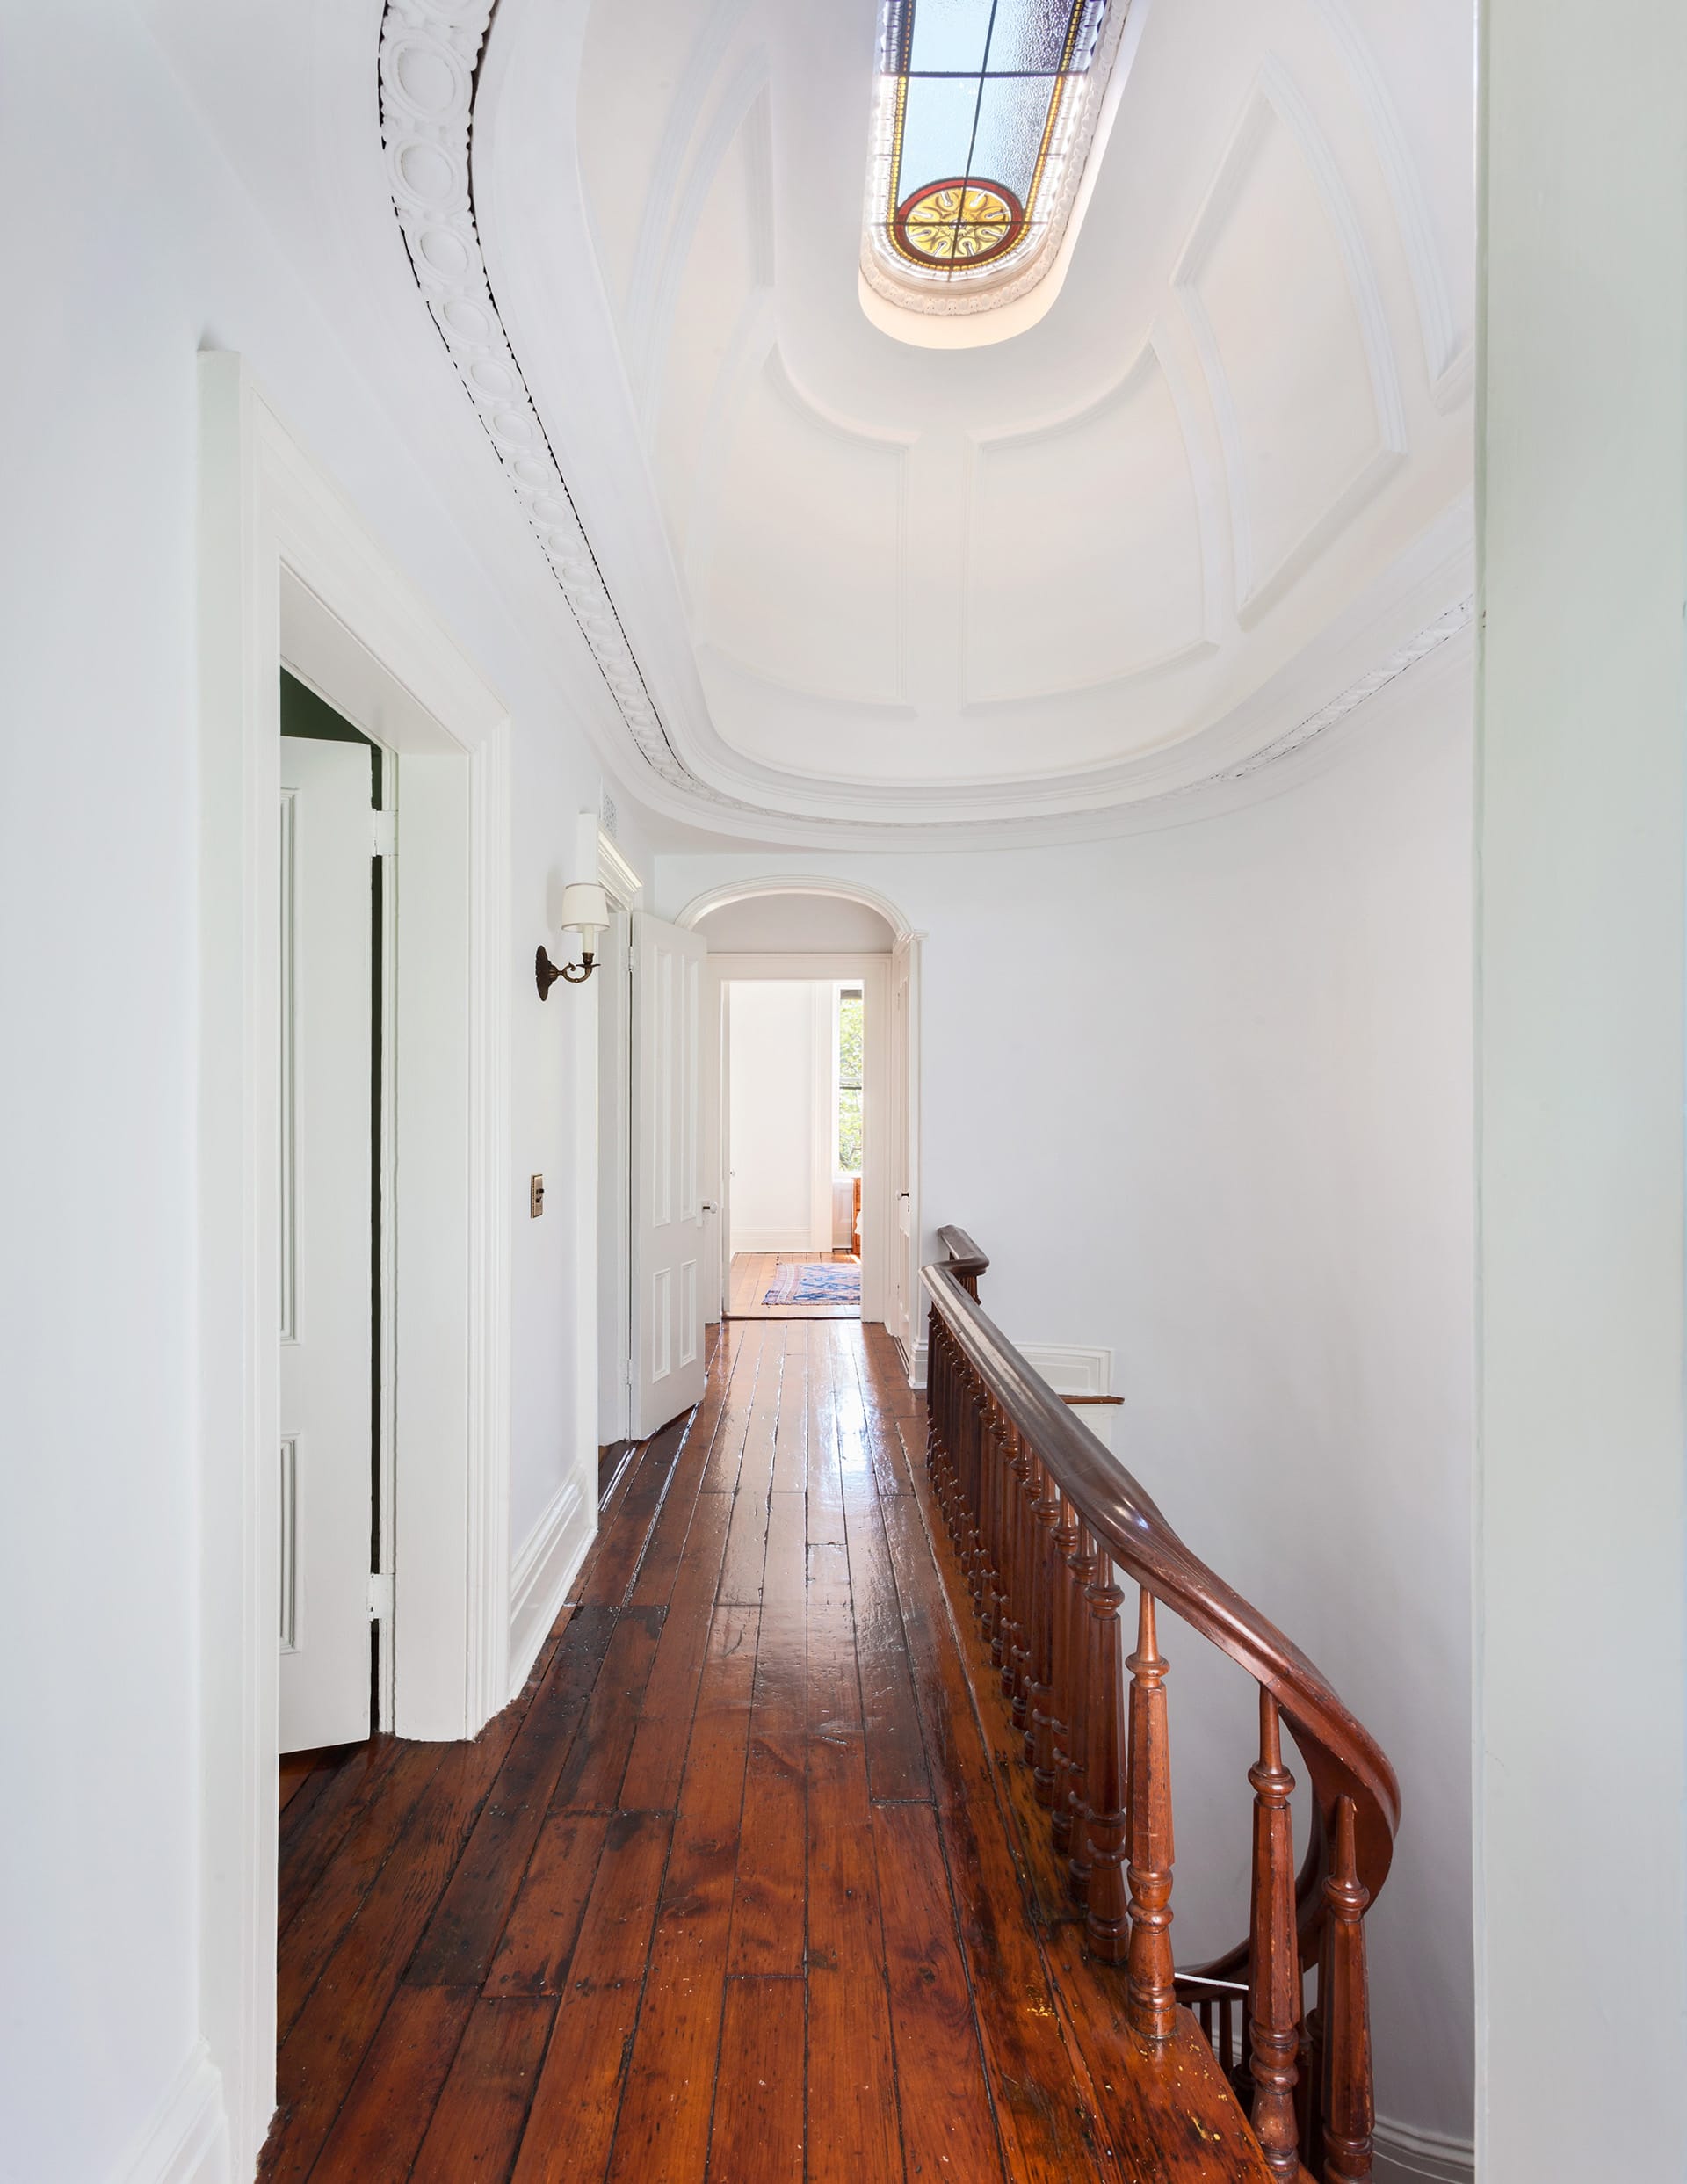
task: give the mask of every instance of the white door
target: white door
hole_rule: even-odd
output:
[[[281,738],[281,1435],[280,1749],[285,1752],[362,1740],[370,1734],[370,1585],[373,1491],[372,1029],[371,757],[367,745]]]
[[[635,976],[634,1060],[635,1122],[633,1173],[634,1437],[642,1439],[702,1398],[706,1372],[703,1343],[705,1228],[700,1186],[701,999],[707,943],[700,937],[637,911],[634,920]]]
[[[896,945],[890,961],[889,1069],[891,1228],[887,1311],[887,1331],[901,1346],[905,1357],[912,1357],[915,1282],[917,1277],[913,1226],[913,1116],[911,1112],[910,1049],[913,982],[913,942],[905,939]]]

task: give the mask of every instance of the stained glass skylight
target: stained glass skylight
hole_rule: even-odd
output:
[[[909,308],[944,312],[984,310],[1024,293],[1046,272],[1064,232],[1092,134],[1127,0],[882,0],[872,141],[869,163],[863,272],[875,291]]]

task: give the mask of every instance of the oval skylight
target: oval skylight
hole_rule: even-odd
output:
[[[952,316],[988,312],[1026,294],[1051,270],[1068,228],[1126,13],[1126,0],[883,0],[862,259],[863,280],[886,301],[916,313]]]

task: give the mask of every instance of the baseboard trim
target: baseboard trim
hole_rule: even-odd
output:
[[[815,1244],[811,1229],[800,1227],[761,1230],[734,1230],[730,1241],[730,1254],[782,1254],[826,1258],[834,1247],[829,1241],[829,1224],[827,1241]]]
[[[1058,1394],[1112,1394],[1113,1353],[1110,1347],[1066,1344],[1017,1343],[1020,1353]],[[927,1342],[923,1339],[916,1342],[908,1363],[910,1385],[917,1389],[926,1386]]]
[[[511,1568],[508,1696],[512,1699],[521,1690],[595,1535],[596,1511],[576,1478],[565,1481],[552,1498],[528,1539],[514,1558]]]
[[[1379,2117],[1374,2129],[1374,2184],[1473,2184],[1475,2171],[1473,2144],[1441,2134],[1420,2130]]]
[[[206,2043],[201,2038],[188,2057],[141,2135],[134,2153],[118,2173],[124,2184],[226,2184],[229,2174],[228,2138],[221,2074],[211,2060]]]

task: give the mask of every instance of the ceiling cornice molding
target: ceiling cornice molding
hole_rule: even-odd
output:
[[[605,578],[495,295],[474,207],[470,144],[494,0],[387,0],[380,17],[380,116],[386,177],[419,296],[619,714],[628,742],[643,763],[627,784],[660,816],[736,838],[771,843],[909,847],[1090,838],[1192,816],[1202,792],[1217,787],[1227,795],[1324,734],[1330,700],[1295,728],[1261,743],[1261,729],[1293,688],[1329,690],[1330,669],[1351,645],[1314,639],[1276,682],[1170,747],[1053,774],[946,780],[867,781],[799,773],[765,764],[725,744],[678,675],[660,606],[651,647],[656,684],[677,722],[670,735]],[[1458,592],[1443,570],[1438,599],[1424,598],[1421,566],[1408,552],[1365,609],[1397,637],[1413,605],[1430,617],[1418,634],[1436,629]],[[1418,657],[1414,636],[1358,681],[1382,689]],[[728,4],[716,11],[710,42],[727,57],[744,18]],[[1211,584],[1213,491],[1201,508]],[[788,392],[821,418],[827,409],[794,384]],[[695,653],[686,637],[687,674],[694,676]],[[899,435],[867,433],[894,447]],[[543,399],[555,403],[555,373]],[[1187,443],[1186,397],[1178,407]]]
[[[417,287],[457,374],[640,753],[659,779],[710,794],[680,762],[654,705],[508,337],[489,280],[473,201],[468,150],[479,66],[496,0],[388,0],[382,13],[379,66],[380,125],[388,186]]]

